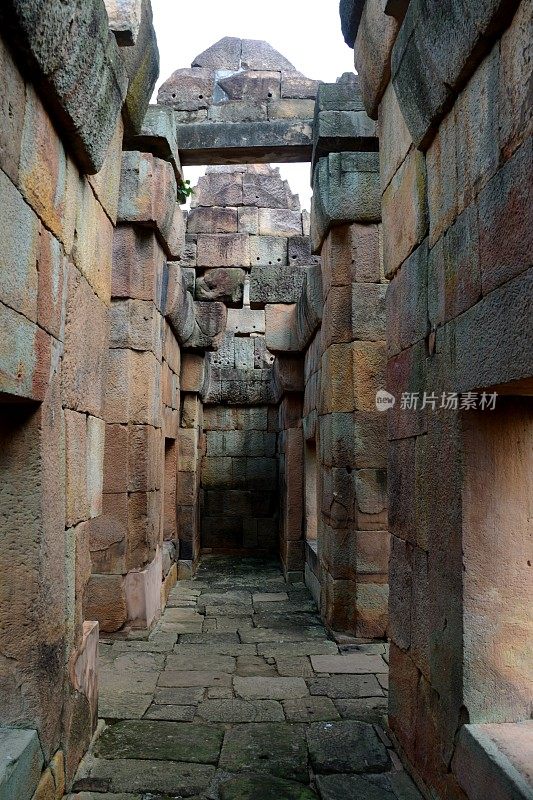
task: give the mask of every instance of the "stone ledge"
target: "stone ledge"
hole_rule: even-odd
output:
[[[533,721],[512,723],[465,725],[460,730],[458,742],[452,762],[452,770],[461,786],[471,800],[485,800],[489,797],[495,800],[533,800],[532,766],[533,762]]]
[[[39,743],[38,733],[34,730],[0,727],[0,797],[10,800],[28,800],[33,794],[39,782],[43,765],[43,758]]]
[[[17,0],[9,0],[0,6],[0,22],[6,39],[8,39],[23,72],[30,77],[47,108],[59,124],[59,128],[83,172],[87,174],[96,174],[101,169],[115,130],[128,87],[128,78],[114,37],[109,30],[107,13],[102,0],[87,0],[83,3],[57,0],[36,1],[30,4]],[[60,57],[65,53],[70,53],[72,57],[65,60]]]
[[[282,162],[286,163],[306,161],[310,161],[312,152],[312,126],[310,121],[294,120],[274,120],[269,122],[235,123],[217,123],[177,124],[177,137],[181,161],[184,166],[197,166],[232,163],[247,163],[252,159],[254,163]]]

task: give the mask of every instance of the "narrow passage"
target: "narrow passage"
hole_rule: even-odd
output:
[[[213,800],[420,800],[420,795],[404,771],[382,726],[386,712],[388,646],[384,643],[336,643],[328,638],[306,586],[300,583],[286,584],[276,561],[227,557],[208,557],[203,560],[193,581],[181,581],[172,591],[163,617],[148,638],[105,642],[100,645],[100,729],[91,750],[80,765],[71,800],[169,800],[174,797]]]

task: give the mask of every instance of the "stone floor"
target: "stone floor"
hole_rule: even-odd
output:
[[[204,558],[194,581],[180,582],[172,592],[167,609],[148,639],[130,639],[101,644],[100,732],[80,767],[70,800],[168,800],[176,798],[216,800],[421,800],[401,765],[383,728],[387,689],[387,644],[337,644],[327,636],[304,584],[286,584],[276,562],[216,557]]]

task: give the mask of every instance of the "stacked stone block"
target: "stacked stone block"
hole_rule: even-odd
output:
[[[376,408],[376,391],[385,385],[385,288],[380,259],[380,212],[378,159],[375,127],[364,111],[356,76],[345,75],[335,83],[319,86],[314,125],[313,197],[310,234],[313,250],[321,255],[319,280],[314,266],[307,274],[303,293],[291,311],[267,313],[267,344],[287,351],[306,352],[303,368],[303,436],[300,460],[310,451],[317,456],[306,464],[316,482],[317,510],[316,541],[306,542],[306,577],[330,628],[364,637],[380,637],[385,634],[387,618],[387,577],[389,545],[386,505],[386,418]],[[315,510],[303,509],[304,521]]]
[[[188,500],[182,535],[190,543],[189,556],[194,563],[198,555],[198,512],[200,517],[201,547],[207,550],[236,550],[260,553],[277,550],[279,505],[275,414],[268,407],[276,404],[293,379],[289,371],[278,364],[267,347],[265,336],[265,308],[290,306],[302,293],[308,271],[316,260],[311,254],[310,241],[304,233],[305,220],[299,208],[298,200],[276,170],[268,166],[210,167],[195,189],[187,224],[186,246],[180,263],[192,295],[207,306],[222,302],[228,310],[225,334],[218,349],[205,357],[205,363],[193,356],[197,376],[189,388],[201,393],[204,406],[204,421],[207,426],[207,412],[213,410],[212,418],[223,426],[220,430],[206,427],[202,437],[191,429],[185,435],[194,437],[189,446],[196,456],[202,447],[200,509],[197,504],[200,475],[192,476],[196,466],[191,464],[187,480],[194,489]],[[229,426],[233,421],[238,427],[233,431]]]
[[[248,551],[258,555],[276,552],[278,543],[277,438],[275,416],[267,406],[245,407],[231,407],[209,404],[204,409],[205,454],[202,461],[201,482],[201,534],[202,548],[207,552]]]
[[[520,456],[531,422],[527,399],[533,368],[531,329],[531,105],[527,98],[531,80],[531,9],[527,2],[453,3],[445,8],[412,0],[391,17],[366,2],[355,38],[355,56],[368,113],[379,121],[384,267],[388,279],[387,308],[388,389],[397,400],[389,415],[390,528],[392,535],[390,591],[391,683],[389,722],[418,781],[432,795],[450,798],[477,797],[482,775],[492,794],[522,795],[519,747],[523,728],[511,724],[530,718],[525,698],[532,675],[525,662],[526,621],[522,612],[529,578],[523,554],[530,457]],[[512,788],[495,755],[497,727],[507,728],[508,757],[515,770]],[[513,394],[509,400],[498,396],[494,411],[482,405],[483,392]],[[512,640],[513,659],[501,655]],[[513,456],[505,442],[513,441]]]
[[[159,88],[158,103],[175,109],[180,149],[185,164],[213,164],[233,161],[237,153],[246,156],[249,162],[270,161],[277,155],[283,160],[304,160],[309,157],[311,149],[311,127],[318,82],[305,77],[282,55],[266,42],[225,37],[195,58],[190,68],[176,70]]]
[[[174,332],[165,318],[168,258],[179,257],[184,230],[181,211],[176,200],[176,179],[181,180],[177,159],[172,163],[147,152],[134,150],[123,153],[118,212],[119,225],[114,238],[113,269],[109,351],[106,363],[107,381],[105,401],[106,439],[104,474],[104,514],[91,529],[92,576],[89,585],[87,607],[105,632],[112,633],[127,625],[148,628],[161,611],[161,578],[166,578],[172,568],[175,581],[176,510],[177,446],[179,415],[180,348]],[[141,134],[137,144],[150,144],[151,140]]]
[[[95,0],[78,9],[71,25],[62,3],[32,3],[31,15],[17,3],[2,6],[0,52],[0,210],[3,234],[0,246],[0,322],[3,346],[0,356],[0,396],[3,408],[0,426],[0,537],[4,578],[0,601],[0,720],[2,745],[13,755],[14,771],[0,777],[0,796],[61,798],[92,736],[97,717],[97,662],[98,622],[87,610],[87,586],[91,575],[90,529],[103,513],[103,479],[106,379],[114,228],[116,224],[124,128],[120,113],[130,89],[122,54],[110,32],[104,3]],[[88,59],[84,41],[92,43]]]

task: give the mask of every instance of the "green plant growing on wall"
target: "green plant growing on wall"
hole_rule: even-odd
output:
[[[193,193],[193,189],[190,184],[190,180],[184,180],[179,183],[177,189],[177,199],[179,204],[183,204],[187,202],[187,200]]]

